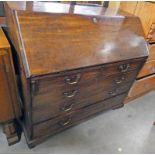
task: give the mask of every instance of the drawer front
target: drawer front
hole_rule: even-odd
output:
[[[90,83],[90,84],[86,86],[76,87],[72,90],[68,92],[65,91],[60,89],[58,90],[53,90],[53,92],[44,94],[45,95],[40,95],[34,96],[33,101],[32,108],[33,106],[33,122],[35,123],[46,120],[50,118],[55,117],[58,115],[87,106],[96,102],[104,100],[122,93],[128,91],[133,81],[136,77],[137,73],[137,71],[131,71],[126,74],[122,74],[112,75],[102,79],[102,77],[100,80],[96,80],[94,83]]]
[[[138,70],[141,66],[144,60],[142,59],[137,59],[133,61],[127,61],[116,63],[98,66],[99,67],[95,67],[84,69],[82,69],[71,71],[66,72],[51,76],[46,76],[39,78],[34,78],[31,82],[37,84],[37,88],[34,89],[34,95],[43,94],[53,91],[55,89],[60,89],[58,88],[65,89],[69,89],[76,86],[84,86],[89,84],[99,79],[100,78],[104,78],[108,76],[120,73],[125,73],[132,70]]]
[[[148,61],[155,60],[155,45],[153,44],[151,45],[149,45],[149,54]]]
[[[146,38],[148,42],[155,42],[155,23],[152,23],[152,24],[148,33],[147,38]]]
[[[63,130],[67,128],[77,124],[93,115],[108,109],[112,109],[114,107],[118,105],[122,105],[122,103],[126,94],[122,94],[122,95],[117,96],[107,100],[94,104],[82,109],[80,109],[75,112],[70,113],[67,115],[62,115],[54,119],[38,124],[33,126],[33,138],[36,138],[42,136],[51,135],[58,132]]]
[[[129,95],[128,93],[128,98],[134,98],[141,95],[146,93],[154,89],[155,89],[155,75],[153,75],[148,77],[138,80],[137,79],[130,90]]]
[[[143,67],[138,75],[138,79],[139,78],[155,73],[155,60],[151,61],[147,61]]]

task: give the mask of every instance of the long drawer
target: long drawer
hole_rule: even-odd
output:
[[[103,101],[100,102],[89,106],[82,109],[80,109],[74,112],[68,113],[68,115],[62,115],[54,119],[49,120],[39,124],[33,126],[33,138],[37,138],[38,137],[47,135],[51,135],[55,133],[63,130],[76,124],[77,124],[91,116],[93,116],[93,115],[108,109],[111,109],[118,105],[123,105],[123,101],[126,94],[122,94],[122,95],[117,96],[107,100]]]
[[[33,93],[33,95],[37,95],[47,93],[52,91],[56,89],[70,89],[76,86],[84,86],[89,84],[92,83],[100,78],[104,78],[108,76],[121,73],[125,73],[129,71],[136,70],[137,70],[141,67],[142,63],[143,63],[141,59],[136,59],[134,60],[126,61],[110,64],[103,65],[95,67],[80,69],[72,71],[68,71],[59,73],[50,76],[50,75],[32,78],[32,79],[31,83],[37,85],[37,88],[34,88]]]
[[[33,112],[33,123],[35,123],[46,120],[48,119],[67,112],[78,109],[96,102],[104,100],[122,93],[128,91],[131,85],[137,74],[137,71],[131,71],[125,74],[120,74],[112,75],[102,79],[98,80],[93,83],[91,83],[86,86],[77,87],[73,90],[69,92],[63,92],[66,90],[56,89],[51,92],[44,94],[38,95],[33,97],[33,102],[32,106]],[[65,93],[69,93],[68,94],[67,98]]]

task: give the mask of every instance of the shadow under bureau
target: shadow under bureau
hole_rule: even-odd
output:
[[[143,36],[143,32],[141,24],[137,17],[127,16],[120,13],[116,13],[106,14],[106,9],[102,7],[85,6],[44,2],[36,2],[32,3],[33,7],[27,7],[25,2],[16,3],[12,2],[5,3],[6,17],[8,28],[8,34],[10,39],[16,50],[19,59],[20,73],[23,106],[24,108],[23,127],[27,141],[29,146],[32,147],[41,142],[48,137],[83,121],[96,114],[108,109],[115,109],[123,106],[123,101],[126,96],[138,73],[146,60],[148,53],[147,46]],[[47,11],[45,5],[51,6],[51,10]]]

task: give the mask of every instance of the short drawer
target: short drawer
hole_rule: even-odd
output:
[[[89,117],[94,115],[105,110],[111,109],[119,105],[123,105],[123,101],[126,95],[127,94],[123,94],[118,96],[117,96],[107,100],[97,103],[82,109],[80,109],[75,112],[70,113],[67,115],[62,115],[54,119],[49,120],[39,124],[33,126],[33,138],[38,138],[36,137],[51,135],[55,133],[59,132],[67,128],[77,124],[84,120],[89,118]]]
[[[126,74],[122,74],[112,75],[101,80],[95,82],[89,85],[81,87],[76,87],[76,89],[70,92],[65,92],[66,93],[71,96],[71,95],[75,95],[73,97],[66,97],[66,94],[64,96],[64,91],[65,90],[53,90],[53,92],[44,94],[45,95],[38,95],[33,97],[33,101],[32,105],[33,111],[33,121],[34,123],[38,122],[43,121],[61,114],[87,106],[96,102],[101,101],[106,99],[117,95],[127,91],[129,90],[131,85],[137,74],[137,71],[131,71]],[[76,93],[74,94],[73,93],[76,91]]]
[[[138,79],[139,78],[155,73],[155,60],[151,60],[153,61],[147,61],[143,67],[138,75]]]
[[[81,69],[72,71],[68,71],[58,74],[40,77],[38,78],[33,78],[31,83],[33,84],[34,82],[37,86],[38,87],[34,89],[34,95],[42,94],[53,91],[53,90],[58,89],[70,89],[75,87],[76,86],[85,86],[91,84],[97,80],[112,75],[122,73],[126,73],[133,70],[138,70],[141,66],[143,62],[143,59],[135,59],[137,60],[125,61],[111,64],[101,65],[97,67],[93,67],[85,69]]]

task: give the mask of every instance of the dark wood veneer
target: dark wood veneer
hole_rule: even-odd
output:
[[[143,37],[143,30],[139,19],[119,12],[112,13],[111,10],[102,7],[98,7],[75,5],[39,2],[32,3],[33,7],[27,7],[26,3],[22,2],[16,3],[8,1],[5,5],[9,35],[19,57],[19,62],[23,96],[24,114],[24,129],[27,140],[30,147],[34,146],[39,143],[47,137],[78,123],[93,115],[105,110],[118,108],[123,106],[123,101],[139,71],[145,62],[148,55],[147,45]],[[56,9],[47,11],[43,8],[48,4]],[[71,115],[71,120],[66,118]],[[110,10],[110,14],[106,13]],[[65,127],[60,127],[60,124]],[[71,125],[69,124],[72,119]]]

